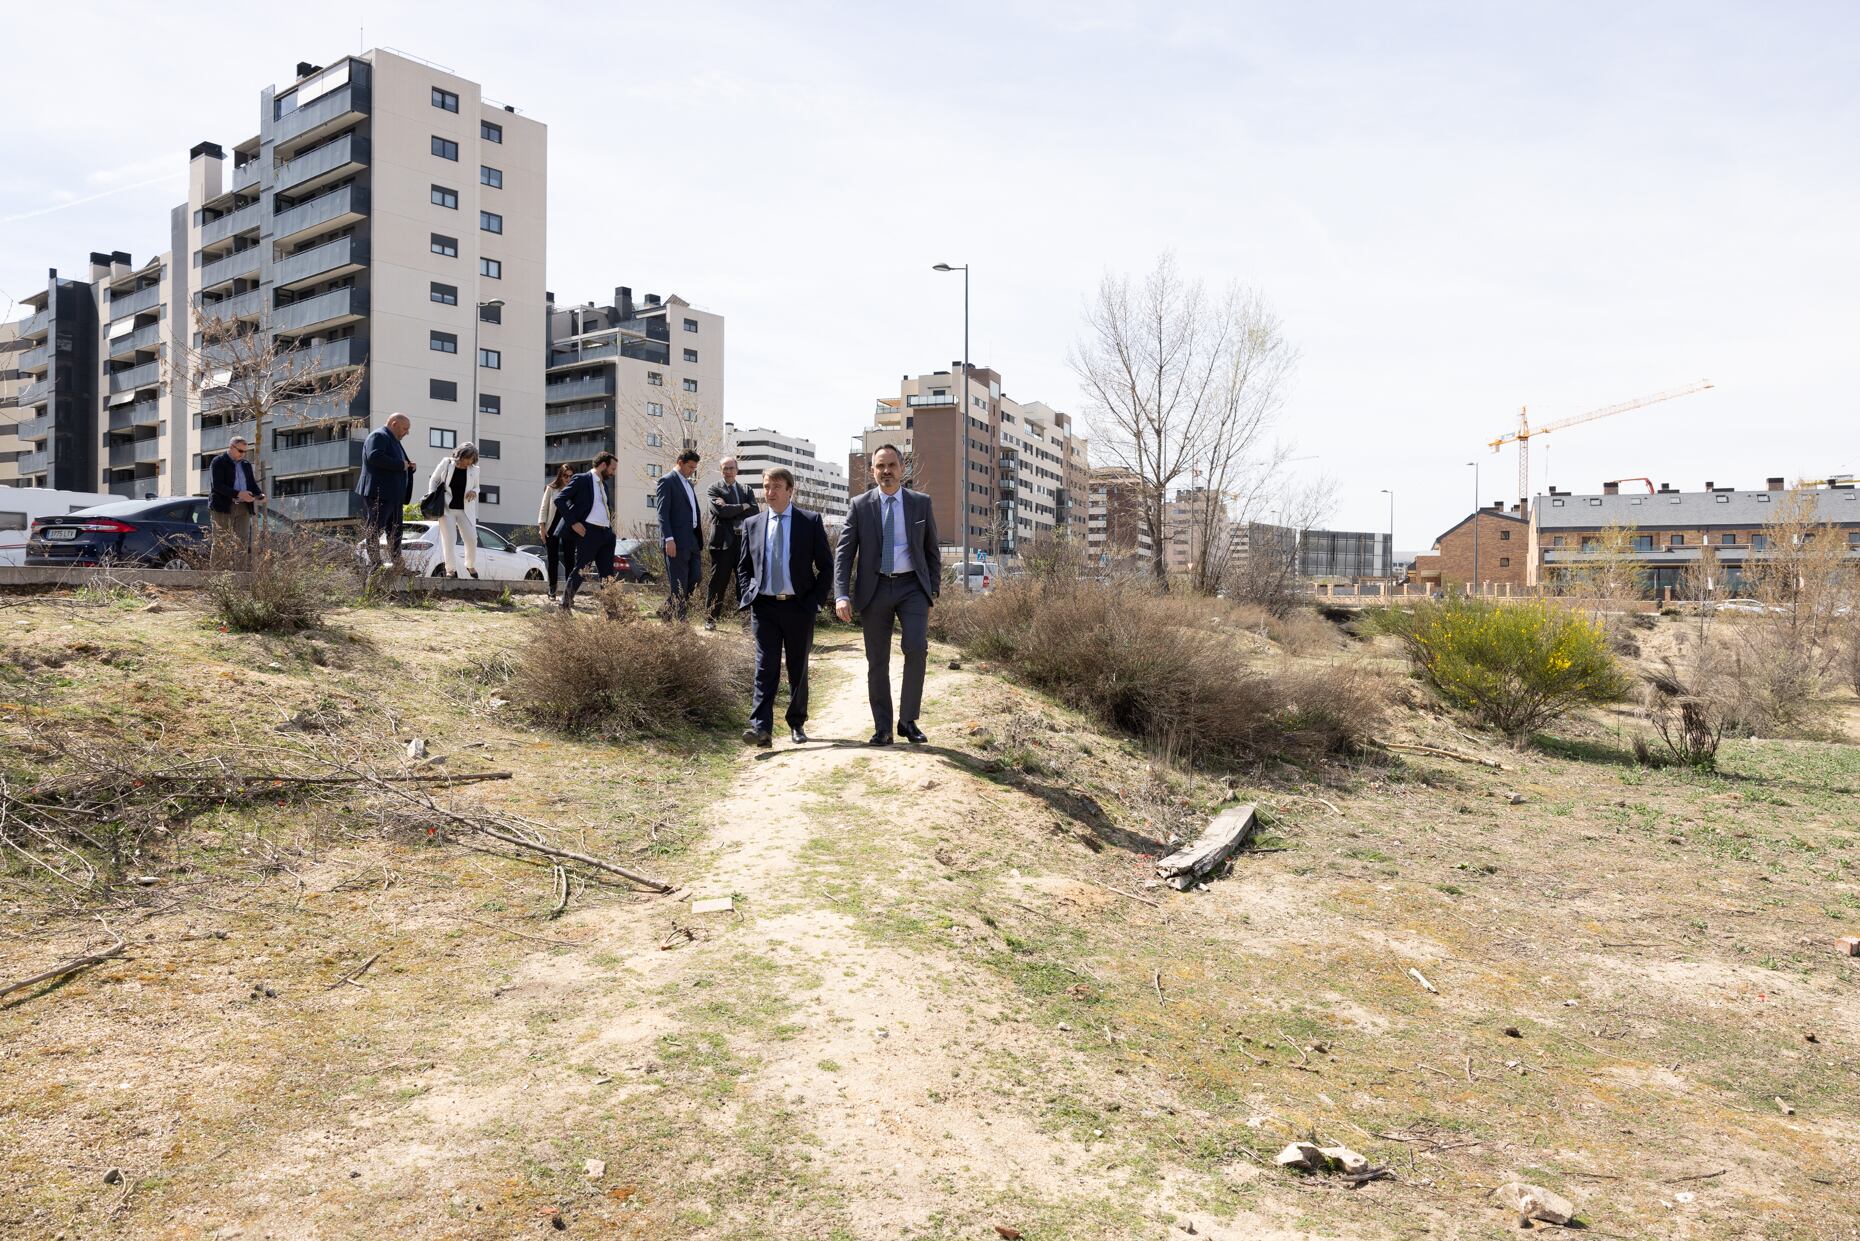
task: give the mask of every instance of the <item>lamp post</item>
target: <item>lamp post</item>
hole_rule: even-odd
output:
[[[471,411],[470,415],[471,441],[475,448],[478,438],[478,420],[479,408],[477,371],[480,366],[480,328],[483,310],[487,308],[501,308],[506,304],[500,297],[476,303],[474,313],[473,349],[471,363],[472,379],[470,389]]]
[[[964,278],[964,313],[961,414],[958,424],[962,439],[962,475],[960,498],[963,510],[961,575],[965,592],[971,590],[970,553],[970,436],[967,425],[970,405],[969,382],[969,339],[970,323],[969,264],[955,265],[940,263],[933,266],[933,270],[940,272],[962,271]]]
[[[1478,593],[1480,560],[1479,547],[1480,492],[1478,464],[1476,460],[1465,463],[1473,469],[1475,479],[1473,521],[1474,531],[1474,552],[1472,584],[1474,588],[1474,594]]]
[[[1395,494],[1393,490],[1384,488],[1381,492],[1389,496],[1389,541],[1387,565],[1389,586],[1388,592],[1391,597],[1395,579],[1393,555],[1394,518]]]

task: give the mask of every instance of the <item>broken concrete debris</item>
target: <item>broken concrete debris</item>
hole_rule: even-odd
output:
[[[1847,956],[1860,956],[1860,936],[1848,936],[1837,939],[1835,945],[1838,952]]]
[[[1256,825],[1256,806],[1247,803],[1225,809],[1212,820],[1193,844],[1172,853],[1156,862],[1156,875],[1178,890],[1189,890],[1214,871],[1250,837]]]
[[[1575,1217],[1576,1209],[1568,1200],[1540,1186],[1511,1181],[1493,1192],[1500,1204],[1518,1215],[1521,1220],[1535,1220],[1556,1225],[1569,1225]]]
[[[1274,1160],[1280,1167],[1316,1172],[1337,1171],[1349,1176],[1362,1176],[1371,1170],[1370,1160],[1345,1146],[1320,1146],[1313,1142],[1299,1141],[1286,1146]]]
[[[732,912],[734,908],[732,896],[722,896],[697,899],[692,902],[690,911],[694,914],[725,912]]]

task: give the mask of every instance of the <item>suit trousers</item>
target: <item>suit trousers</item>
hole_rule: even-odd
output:
[[[442,562],[447,573],[456,578],[459,573],[459,558],[462,551],[464,570],[476,573],[477,532],[475,523],[465,510],[449,508],[442,513],[438,524],[439,540],[442,551]]]
[[[584,523],[587,534],[577,537],[571,527],[564,525],[560,536],[563,541],[566,562],[572,565],[565,584],[561,606],[566,610],[572,607],[573,600],[582,583],[584,569],[592,565],[595,576],[604,584],[611,575],[616,539],[612,527]]]
[[[382,503],[379,494],[363,497],[364,517],[364,540],[371,565],[382,564],[381,540],[385,533],[387,549],[386,556],[388,563],[399,566],[402,558],[401,546],[403,531],[402,505],[398,502]]]
[[[668,607],[678,620],[686,619],[689,597],[697,591],[702,581],[702,547],[687,549],[681,548],[676,556],[666,556],[666,572],[668,587]]]
[[[706,606],[708,619],[714,622],[719,619],[734,584],[737,564],[740,552],[740,543],[733,542],[727,546],[710,548],[711,572],[707,588]]]
[[[892,701],[889,672],[891,639],[895,618],[902,630],[903,676],[896,720],[899,724],[916,722],[920,711],[927,659],[930,600],[916,577],[879,577],[873,599],[862,611],[861,617],[868,671],[868,694],[877,732],[893,732]]]
[[[212,511],[210,562],[213,568],[227,568],[237,565],[243,567],[251,541],[251,511],[243,504],[235,500],[229,512]]]
[[[569,546],[575,538],[572,532],[564,529],[563,534],[544,535],[545,557],[548,590],[551,598],[555,598],[559,589],[560,577],[573,568],[573,556]]]
[[[802,727],[808,716],[808,662],[814,635],[816,608],[801,599],[758,599],[750,606],[751,625],[756,651],[754,692],[750,717],[751,725],[765,732],[772,732],[774,707],[784,658],[787,665],[790,698],[784,717],[790,728]]]

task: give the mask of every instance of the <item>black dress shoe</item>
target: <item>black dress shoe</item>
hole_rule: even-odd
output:
[[[870,747],[889,746],[894,742],[891,732],[880,731],[874,733],[867,743]]]
[[[807,744],[809,739],[803,727],[797,725],[791,728],[791,739],[796,745]]]
[[[928,741],[926,736],[913,720],[912,722],[900,722],[897,729],[897,733],[913,744],[924,744]]]
[[[741,739],[747,744],[759,747],[766,748],[772,745],[772,734],[752,726],[744,731]]]

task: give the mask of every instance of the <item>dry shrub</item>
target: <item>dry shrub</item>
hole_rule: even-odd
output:
[[[220,574],[209,581],[207,591],[214,613],[227,628],[243,632],[292,632],[319,627],[330,611],[354,601],[362,587],[359,569],[347,546],[303,531],[286,534],[274,533],[256,540],[245,570]]]
[[[610,738],[669,733],[683,727],[716,727],[738,722],[747,705],[752,663],[747,643],[733,636],[707,639],[688,626],[647,621],[632,606],[622,603],[591,616],[552,613],[539,620],[515,658],[514,702],[536,722]]]
[[[1383,705],[1371,682],[1355,670],[1305,669],[1267,673],[1244,666],[1225,607],[1203,599],[1162,596],[1131,583],[1041,582],[1010,581],[989,595],[943,601],[932,613],[941,633],[973,656],[1003,663],[1016,678],[1166,751],[1217,763],[1291,752],[1320,753],[1347,750],[1363,739],[1381,718]]]
[[[1646,685],[1646,705],[1650,719],[1674,760],[1700,770],[1715,770],[1717,752],[1725,725],[1721,704],[1689,682],[1669,658],[1663,660],[1660,667],[1643,674]],[[1651,757],[1643,743],[1635,745],[1637,759],[1647,765]]]

